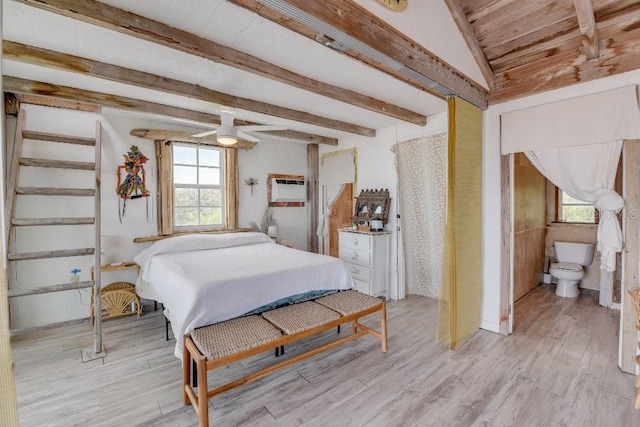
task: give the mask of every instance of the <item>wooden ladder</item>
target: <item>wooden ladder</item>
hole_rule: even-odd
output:
[[[6,189],[7,199],[5,209],[7,244],[7,261],[9,286],[8,297],[13,298],[86,288],[93,288],[94,308],[94,342],[93,351],[83,351],[83,359],[103,356],[100,308],[100,202],[101,122],[96,120],[95,138],[89,138],[37,132],[24,129],[26,117],[25,110],[19,110],[15,138],[7,153],[9,159]],[[44,286],[31,289],[21,289],[17,288],[16,265],[18,261],[81,256],[94,255],[94,276],[92,281],[73,282]],[[15,227],[86,225],[95,224],[94,247],[86,248],[54,250],[20,253],[15,251]],[[94,197],[94,217],[56,218],[16,218],[16,205],[20,196],[49,196],[53,198],[57,196]],[[95,171],[95,183],[94,188],[79,189],[73,188],[23,187],[18,185],[20,167],[30,167],[87,170]],[[24,139],[95,147],[95,162],[68,161],[21,157]],[[13,329],[10,334],[17,335],[58,326],[54,324],[35,328]]]

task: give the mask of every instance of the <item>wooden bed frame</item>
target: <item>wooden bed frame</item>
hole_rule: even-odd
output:
[[[329,304],[325,306],[339,314],[337,318],[328,322],[318,321],[319,325],[314,327],[290,334],[286,332],[286,328],[276,324],[273,325],[282,331],[282,335],[263,344],[251,343],[238,351],[221,357],[207,358],[204,353],[210,353],[216,349],[206,348],[202,352],[191,335],[184,335],[183,356],[183,397],[185,405],[192,404],[198,415],[200,426],[208,426],[208,399],[219,394],[311,357],[332,348],[366,335],[372,335],[380,340],[383,352],[387,352],[386,302],[384,298],[376,298],[353,291],[348,291],[330,296],[333,302],[337,302],[338,307]],[[351,334],[248,375],[236,380],[209,390],[207,378],[207,371],[225,366],[268,350],[277,349],[302,339],[339,326],[349,322],[354,326]],[[380,332],[360,324],[358,320],[362,317],[376,312],[380,312]],[[340,300],[350,296],[356,296],[361,304],[351,305],[350,309],[345,311],[340,308]],[[234,320],[204,327],[199,329],[213,328]],[[200,346],[215,346],[215,344],[198,342]],[[322,305],[326,297],[315,300]],[[268,311],[260,318],[268,317]],[[233,325],[227,331],[233,333]],[[293,304],[293,309],[299,304]],[[197,391],[193,388],[197,385]]]

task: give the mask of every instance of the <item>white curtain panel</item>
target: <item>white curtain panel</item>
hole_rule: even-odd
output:
[[[433,298],[439,298],[441,285],[444,254],[444,238],[446,207],[447,169],[447,134],[440,134],[399,143],[394,147],[399,185],[399,198],[405,267],[407,293],[421,295]]]
[[[319,184],[325,186],[337,185],[347,183],[355,182],[356,169],[355,160],[355,150],[348,150],[346,151],[333,153],[329,153],[321,158],[319,170]]]
[[[323,209],[321,218],[315,235],[322,236],[328,236],[329,230],[329,222],[332,211],[332,208],[344,189],[345,184],[341,184],[337,185],[323,185]]]
[[[636,84],[593,94],[568,99],[501,114],[501,154],[574,146],[580,146],[620,140],[640,138],[640,112]]]
[[[597,234],[597,249],[601,254],[601,269],[611,272],[615,271],[616,261],[616,253],[622,250],[622,234],[616,213],[624,208],[624,199],[613,190],[615,178],[622,147],[622,140],[608,143],[530,151],[524,153],[536,168],[551,182],[572,197],[586,202],[593,203],[600,214],[600,218]]]

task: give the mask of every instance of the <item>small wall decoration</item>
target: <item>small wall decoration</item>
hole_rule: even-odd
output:
[[[250,186],[251,194],[252,197],[254,194],[254,186],[258,184],[258,180],[259,179],[250,177],[250,178],[244,180],[246,186],[247,185]]]
[[[119,166],[117,170],[117,183],[116,192],[123,201],[120,209],[120,201],[118,210],[120,222],[122,224],[122,218],[125,214],[127,199],[148,198],[150,194],[146,187],[146,176],[144,166],[148,158],[142,154],[138,147],[133,145],[128,153],[124,155],[124,164]],[[147,201],[147,222],[148,220],[148,199]]]

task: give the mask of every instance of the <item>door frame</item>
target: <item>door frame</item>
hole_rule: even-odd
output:
[[[319,162],[326,158],[350,152],[353,152],[354,160],[355,176],[353,184],[353,194],[355,198],[358,193],[358,155],[357,146],[345,149],[323,153],[320,156]],[[318,184],[320,195],[320,205],[318,211],[318,218],[321,219],[324,214],[324,210],[326,195],[326,191],[325,186]],[[321,250],[321,253],[327,255],[329,252],[329,239],[324,236],[320,236],[322,243],[320,246]]]

